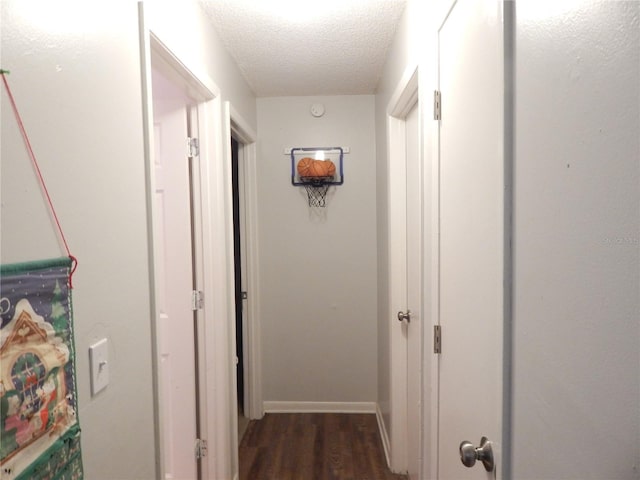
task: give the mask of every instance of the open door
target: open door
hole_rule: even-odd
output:
[[[439,128],[440,155],[439,216],[440,239],[439,258],[439,286],[440,324],[442,331],[442,351],[439,362],[438,479],[483,479],[502,478],[501,459],[503,408],[503,330],[505,318],[505,193],[504,126],[504,72],[502,2],[469,0],[458,0],[453,6],[438,32],[441,105]],[[489,440],[481,449],[484,437]]]
[[[157,70],[153,70],[153,119],[155,195],[154,235],[157,249],[156,270],[158,284],[157,313],[158,350],[160,358],[159,369],[159,383],[161,399],[164,463],[165,478],[200,478],[199,460],[195,447],[199,434],[197,330],[197,311],[194,307],[192,292],[196,290],[194,243],[192,172],[192,159],[187,149],[187,138],[191,135],[190,104],[194,102],[179,88]]]
[[[238,412],[238,442],[240,442],[249,420],[249,383],[244,380],[249,377],[249,365],[245,360],[248,356],[245,351],[248,325],[247,302],[248,295],[246,274],[247,270],[246,261],[246,231],[244,209],[244,179],[242,165],[239,154],[240,144],[235,138],[231,137],[231,161],[233,200],[234,258],[235,283],[234,287],[236,314],[235,320],[236,328],[235,332],[236,364],[236,388]]]

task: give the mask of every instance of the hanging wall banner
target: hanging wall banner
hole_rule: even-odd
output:
[[[0,345],[0,479],[61,479],[83,479],[80,445],[80,430],[77,415],[75,360],[71,298],[69,279],[71,261],[67,258],[0,266],[0,312],[1,316]]]

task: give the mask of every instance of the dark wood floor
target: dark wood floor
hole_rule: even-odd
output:
[[[377,426],[376,417],[372,414],[349,414],[297,413],[295,414],[266,414],[263,419],[250,422],[239,448],[240,466],[240,480],[405,480],[407,476],[392,474],[387,467]]]

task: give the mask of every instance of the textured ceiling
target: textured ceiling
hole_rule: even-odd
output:
[[[344,94],[371,94],[375,91],[386,57],[387,51],[407,0],[267,0],[199,0],[227,49],[257,96],[337,95]]]

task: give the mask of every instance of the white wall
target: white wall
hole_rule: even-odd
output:
[[[376,91],[375,102],[376,146],[376,166],[378,173],[376,185],[377,195],[376,211],[378,244],[377,249],[378,262],[377,283],[378,292],[377,307],[378,335],[378,384],[377,399],[386,429],[390,431],[392,427],[391,416],[391,357],[390,320],[389,313],[391,309],[389,295],[389,241],[388,194],[387,107],[397,85],[405,71],[410,65],[409,52],[415,32],[412,31],[411,15],[414,5],[410,2],[403,13],[387,57],[386,63]],[[411,60],[415,66],[415,59]]]
[[[152,478],[155,474],[154,430],[152,401],[149,291],[140,80],[138,50],[137,11],[135,3],[84,7],[78,6],[71,24],[59,5],[54,9],[27,2],[2,1],[2,66],[12,72],[8,78],[72,251],[80,262],[74,278],[74,304],[79,410],[84,464],[87,478]],[[9,106],[3,96],[1,152],[2,168],[2,263],[61,256],[65,251],[57,245],[52,226]],[[91,399],[88,366],[88,346],[104,336],[109,340],[110,384],[103,393]]]
[[[378,172],[376,184],[377,198],[376,208],[377,220],[377,255],[378,259],[377,284],[378,293],[377,306],[378,337],[377,341],[378,355],[378,380],[377,401],[387,429],[391,428],[390,410],[391,406],[391,364],[389,317],[390,308],[389,289],[389,247],[388,188],[387,135],[387,106],[396,86],[408,64],[407,59],[409,36],[409,20],[408,9],[406,9],[397,28],[393,43],[390,48],[385,67],[376,91],[375,102],[376,146],[376,167]]]
[[[376,396],[376,186],[374,96],[359,96],[259,98],[257,102],[259,134],[257,157],[261,318],[263,362],[263,394],[265,402],[375,402]],[[290,185],[290,158],[282,153],[285,147],[311,147],[315,146],[349,146],[352,152],[344,157],[345,185],[336,187],[321,212],[310,211],[304,189]],[[314,118],[309,111],[311,103],[324,103],[327,112],[320,118]]]
[[[99,3],[2,0],[1,4],[1,67],[12,71],[8,77],[72,250],[80,262],[74,278],[74,303],[80,424],[86,477],[93,479],[149,479],[156,475],[151,359],[148,239],[143,147],[143,128],[137,5],[135,1]],[[3,263],[60,256],[65,252],[58,244],[46,208],[4,93],[2,99],[1,166],[1,259]],[[180,11],[171,11],[169,22],[154,15],[152,24],[169,45],[185,55],[192,49],[185,63],[197,73],[208,75],[222,90],[223,100],[231,100],[244,119],[255,127],[255,104],[250,90],[223,50],[212,29],[202,21],[196,4],[182,2]],[[94,399],[89,393],[88,346],[104,336],[110,340],[110,385]]]
[[[514,364],[513,479],[595,479],[640,478],[640,319],[640,55],[639,2],[594,2],[546,4],[546,10],[532,2],[518,2],[517,16],[515,206]]]

